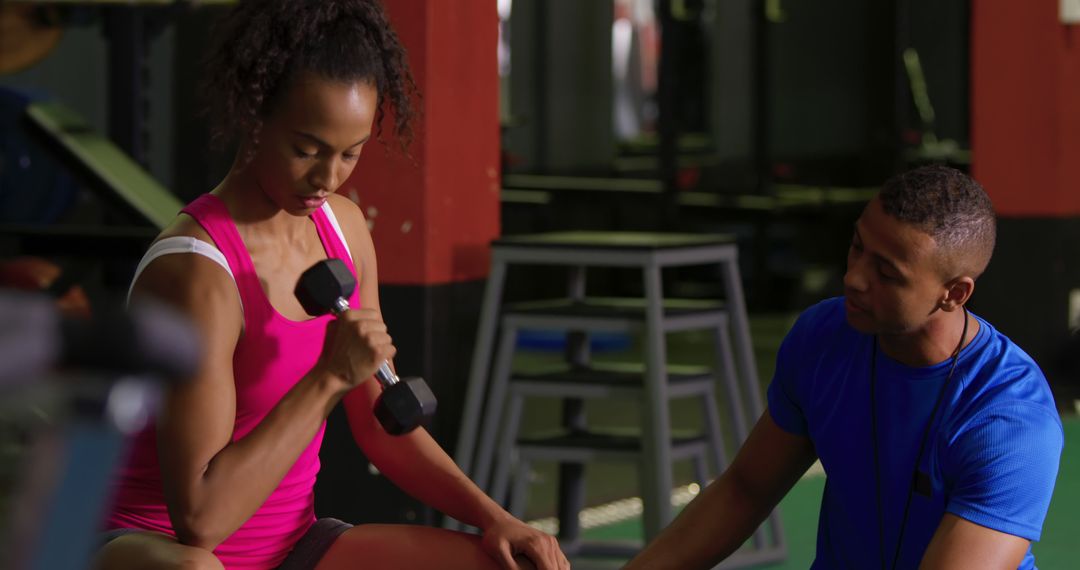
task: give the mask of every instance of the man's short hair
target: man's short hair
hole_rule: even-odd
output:
[[[923,231],[934,239],[941,253],[942,269],[947,277],[966,275],[976,279],[984,271],[990,260],[996,240],[996,218],[991,201],[980,184],[962,172],[945,166],[933,165],[922,167],[897,175],[885,182],[879,194],[880,203],[886,213]]]

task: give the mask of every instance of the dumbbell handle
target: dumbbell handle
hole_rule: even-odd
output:
[[[375,373],[375,377],[380,383],[384,389],[389,388],[400,381],[399,377],[392,371],[387,361],[384,361]],[[334,311],[335,315],[339,315],[349,309],[349,304],[347,299],[343,297],[338,297],[335,302]]]
[[[375,376],[383,387],[384,389],[396,384],[400,381],[399,377],[391,370],[387,361],[384,361],[377,371],[375,372]]]

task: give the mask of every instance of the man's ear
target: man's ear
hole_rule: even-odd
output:
[[[945,289],[943,297],[939,303],[939,307],[945,311],[950,312],[958,309],[966,303],[973,293],[975,284],[974,279],[967,276],[961,276],[954,279],[945,284]]]

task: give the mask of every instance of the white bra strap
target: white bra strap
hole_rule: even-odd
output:
[[[321,207],[338,236],[351,260],[355,262],[349,248],[348,243],[344,236],[336,217],[327,200]]]
[[[164,255],[183,253],[192,253],[204,256],[219,264],[229,275],[235,285],[235,278],[223,253],[212,244],[189,236],[175,236],[162,239],[152,244],[141,260],[137,267],[128,292],[128,303],[135,282],[144,270],[153,260]]]

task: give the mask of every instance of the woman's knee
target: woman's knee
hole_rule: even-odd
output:
[[[171,537],[162,534],[140,532],[122,536],[111,541],[100,550],[95,562],[95,570],[224,570],[222,563],[214,554],[206,550],[179,544]]]
[[[224,566],[217,557],[210,552],[201,549],[188,547],[186,551],[178,557],[176,570],[224,570]]]
[[[536,570],[537,567],[530,559],[523,555],[517,555],[513,557],[516,564],[517,564],[520,570]]]
[[[325,554],[316,570],[337,570],[354,567],[357,557],[362,557],[372,568],[437,568],[443,570],[465,569],[472,570],[496,570],[500,567],[495,560],[482,549],[479,536],[436,528],[410,525],[393,525],[369,524],[354,527],[339,537]]]

